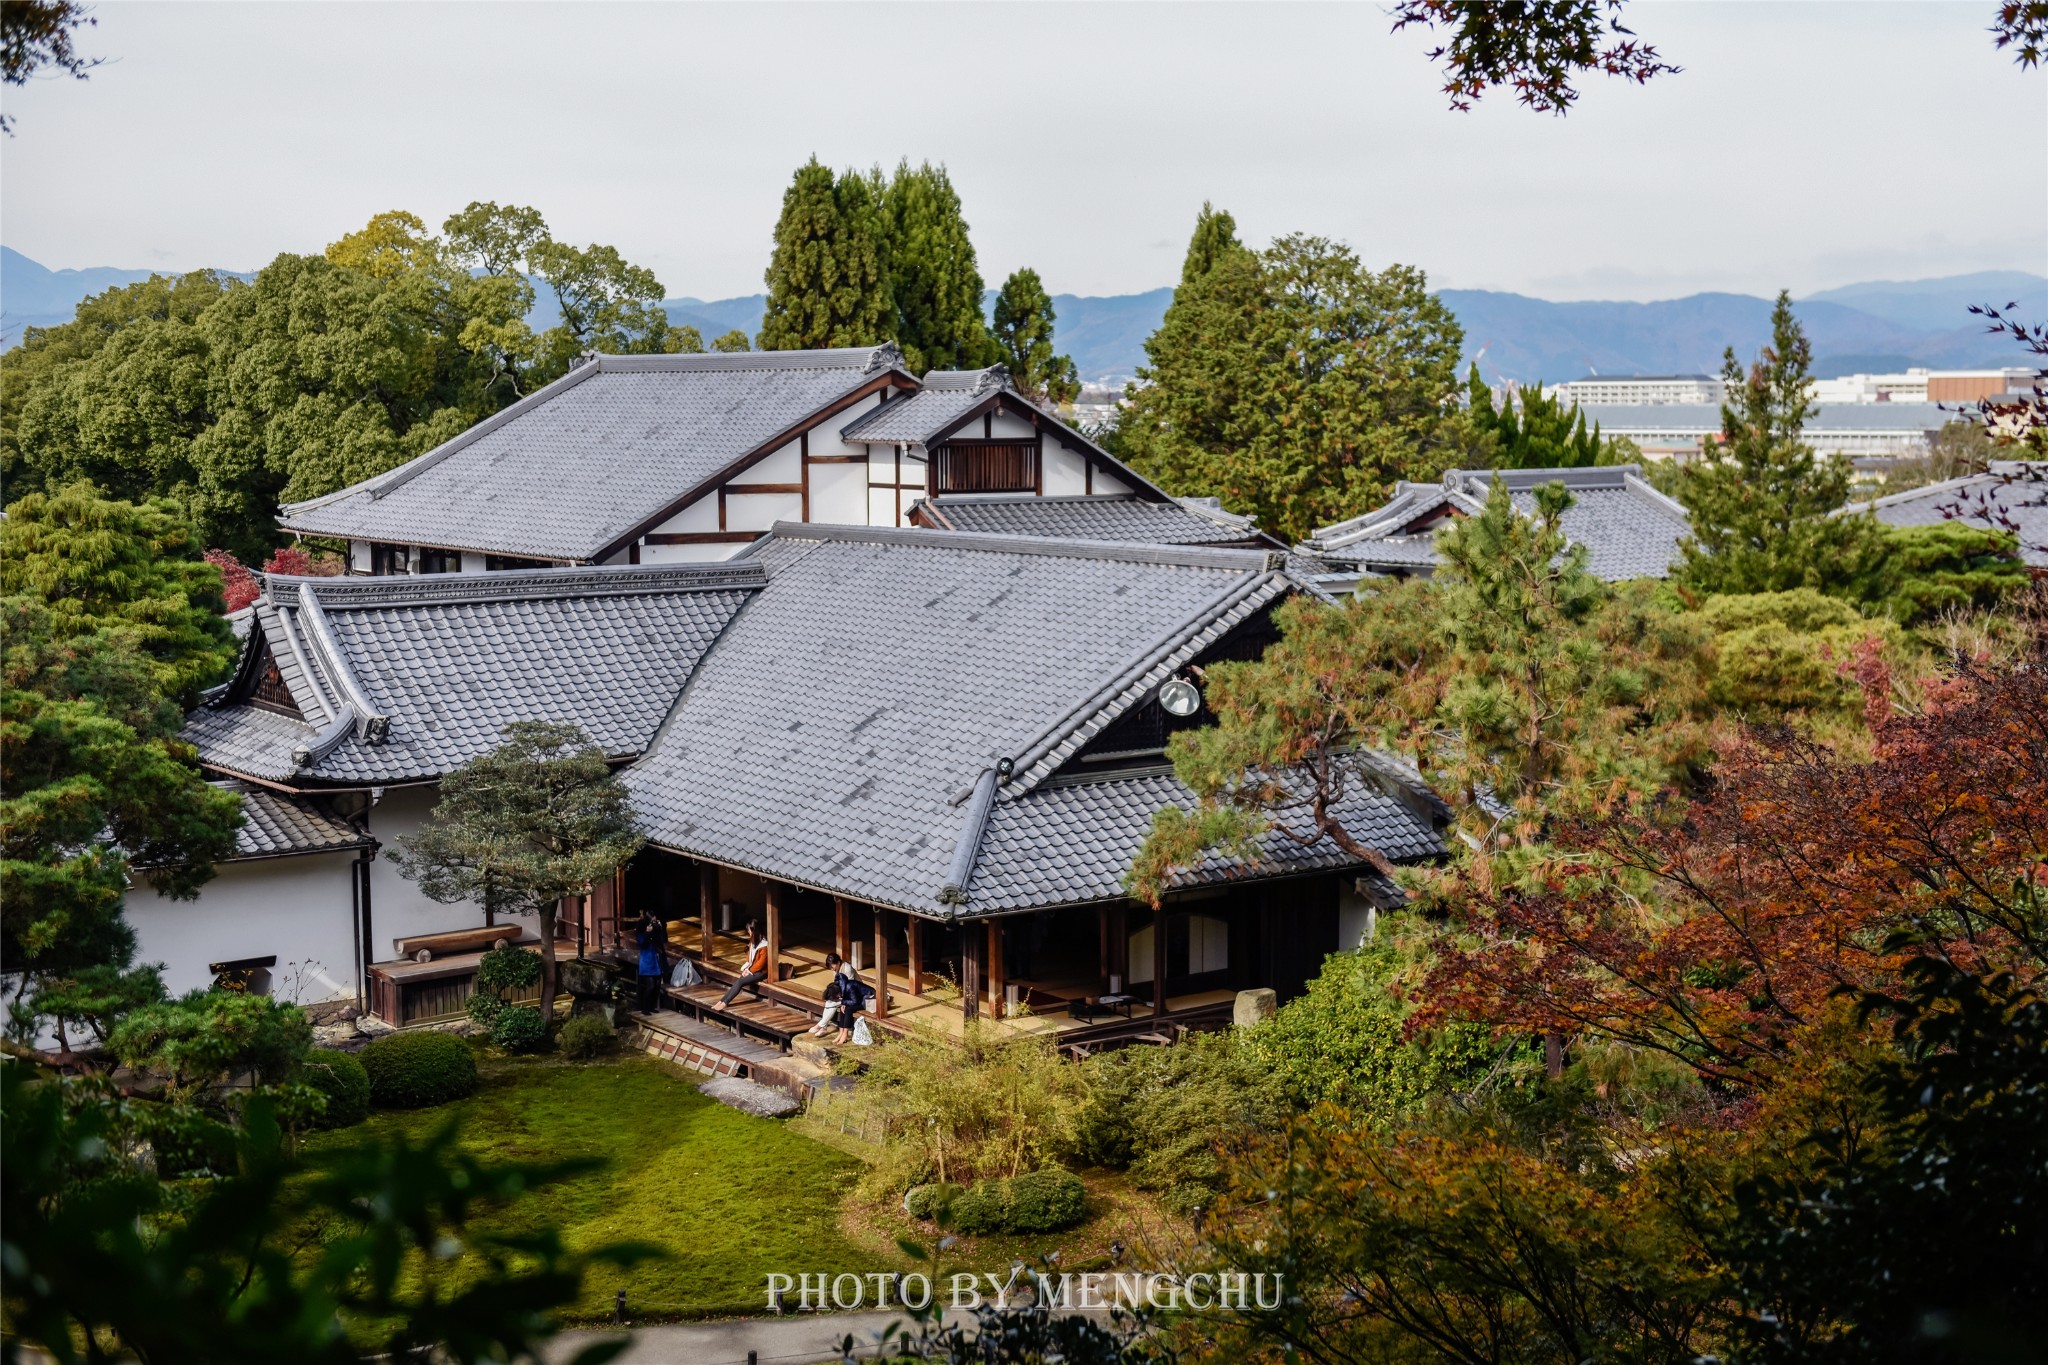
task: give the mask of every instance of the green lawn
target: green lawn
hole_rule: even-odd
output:
[[[857,1247],[838,1231],[839,1209],[860,1168],[856,1159],[789,1130],[780,1122],[749,1117],[701,1096],[687,1073],[643,1057],[587,1064],[480,1058],[483,1085],[476,1097],[438,1110],[375,1114],[364,1126],[314,1138],[314,1152],[392,1132],[420,1137],[459,1112],[465,1147],[485,1158],[531,1161],[580,1156],[604,1157],[606,1169],[539,1190],[512,1207],[487,1214],[485,1227],[504,1228],[554,1223],[572,1248],[630,1239],[661,1245],[669,1256],[622,1271],[601,1267],[589,1276],[578,1316],[609,1319],[615,1292],[624,1287],[634,1317],[684,1317],[762,1311],[768,1272],[861,1271],[888,1268],[875,1251]]]

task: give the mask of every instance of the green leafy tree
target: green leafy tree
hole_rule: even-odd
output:
[[[627,793],[596,746],[573,724],[524,720],[506,727],[501,746],[458,767],[441,779],[439,804],[419,832],[400,838],[392,859],[432,899],[448,903],[481,900],[495,909],[536,916],[542,947],[541,1012],[551,1016],[556,988],[555,918],[561,902],[610,877],[644,844]]]
[[[87,7],[76,0],[9,0],[0,12],[0,81],[15,87],[24,86],[38,72],[52,67],[79,80],[87,79],[89,71],[98,66],[102,59],[82,57],[73,45],[74,34],[81,28],[97,24]],[[0,130],[13,136],[14,118],[0,112]]]
[[[31,1078],[22,1063],[0,1061],[0,1221],[10,1353],[24,1341],[60,1362],[205,1360],[230,1365],[291,1361],[352,1365],[367,1355],[472,1362],[539,1359],[540,1344],[557,1330],[550,1314],[574,1306],[590,1267],[631,1265],[651,1252],[622,1243],[571,1252],[551,1226],[493,1235],[472,1225],[480,1214],[534,1197],[535,1190],[590,1169],[593,1163],[490,1164],[464,1149],[452,1122],[415,1141],[404,1136],[351,1146],[311,1167],[295,1156],[269,1096],[254,1095],[232,1127],[175,1103],[121,1100],[83,1081]],[[223,1176],[174,1182],[160,1178],[144,1156],[167,1139],[224,1149]],[[623,1338],[597,1343],[571,1357],[575,1365],[600,1365],[625,1347]]]
[[[982,312],[984,286],[958,196],[944,167],[924,163],[913,169],[905,159],[891,177],[884,200],[888,238],[889,288],[895,315],[895,337],[912,372],[921,374],[934,369],[975,369],[990,362],[992,349]]]
[[[598,244],[580,248],[546,239],[529,250],[533,271],[553,292],[563,323],[541,337],[542,362],[551,374],[565,372],[578,354],[592,350],[613,354],[701,353],[704,349],[701,335],[694,327],[670,325],[660,304],[665,291],[651,270],[630,264],[614,247]]]
[[[1400,0],[1394,10],[1396,32],[1411,26],[1449,29],[1448,40],[1427,55],[1442,64],[1447,75],[1443,89],[1453,109],[1468,112],[1488,89],[1512,87],[1518,101],[1534,111],[1566,114],[1579,97],[1574,81],[1590,71],[1613,75],[1641,84],[1659,75],[1680,73],[1681,68],[1661,60],[1656,48],[1638,39],[1622,22],[1623,0],[1573,0],[1547,5],[1500,5],[1457,0]]]
[[[1481,380],[1476,362],[1470,369],[1468,381],[1469,407],[1479,431],[1494,434],[1494,466],[1512,469],[1590,466],[1600,462],[1602,444],[1597,424],[1589,431],[1576,402],[1567,406],[1538,387],[1522,390],[1519,411],[1512,402],[1495,406],[1490,388]]]
[[[186,1102],[202,1101],[216,1089],[244,1075],[258,1085],[276,1086],[292,1078],[312,1046],[311,1024],[299,1006],[244,992],[201,989],[176,999],[149,1003],[132,1011],[116,1025],[109,1041],[110,1052],[126,1066],[157,1073],[167,1080],[169,1097]]]
[[[743,330],[736,328],[728,331],[713,340],[711,346],[714,351],[724,353],[742,353],[751,350],[751,342]]]
[[[1840,455],[1821,461],[1803,439],[1803,426],[1813,403],[1809,395],[1811,348],[1792,310],[1789,292],[1781,292],[1772,312],[1772,339],[1745,373],[1730,348],[1722,371],[1730,399],[1723,405],[1721,439],[1706,441],[1699,456],[1680,466],[1678,495],[1689,511],[1693,534],[1681,544],[1682,559],[1675,576],[1687,586],[1706,592],[1743,593],[1784,591],[1804,586],[1839,591],[1843,575],[1868,556],[1873,523],[1862,519],[1829,516],[1846,502],[1850,479],[1849,463]]]
[[[166,509],[105,500],[83,485],[49,496],[34,494],[13,505],[0,533],[0,622],[4,622],[4,683],[0,694],[0,962],[26,977],[26,999],[17,1000],[16,1028],[30,1028],[37,1016],[57,1019],[62,1043],[67,1019],[102,1033],[118,1013],[162,994],[153,973],[130,975],[136,941],[120,912],[132,862],[168,896],[192,897],[230,850],[241,818],[239,797],[206,785],[179,733],[185,702],[226,670],[235,649],[219,613],[220,574],[200,558],[188,529]]]
[[[1054,352],[1056,316],[1052,302],[1035,271],[1021,268],[1007,279],[993,304],[993,330],[996,355],[1022,391],[1054,404],[1070,403],[1079,393],[1078,370],[1071,358]]]
[[[1190,256],[1210,255],[1212,264],[1180,287],[1159,329],[1147,342],[1148,358],[1120,419],[1121,442],[1132,464],[1177,494],[1215,496],[1291,540],[1378,503],[1397,478],[1427,478],[1456,463],[1472,442],[1470,420],[1453,398],[1462,333],[1450,312],[1428,292],[1422,272],[1401,265],[1371,273],[1348,250],[1324,239],[1291,235],[1258,254],[1228,244],[1224,215],[1212,215]]]
[[[866,174],[850,170],[838,176],[813,158],[797,171],[783,202],[770,263],[765,276],[768,292],[757,345],[766,351],[870,345],[893,336],[897,328],[890,288],[885,187],[878,169]]]
[[[1184,259],[1180,284],[1184,286],[1190,285],[1209,273],[1223,257],[1244,249],[1237,238],[1234,217],[1227,210],[1216,210],[1210,202],[1205,200],[1197,218]]]
[[[2029,577],[2015,534],[1956,521],[1921,526],[1872,528],[1870,545],[1858,572],[1841,587],[1842,594],[1870,611],[1909,626],[1926,624],[1945,614],[1990,609],[2026,587]]]

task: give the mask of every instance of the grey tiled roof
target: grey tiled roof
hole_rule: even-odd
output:
[[[2022,560],[2030,566],[2048,569],[2048,465],[2016,461],[1995,463],[1993,472],[1949,480],[1845,508],[1845,514],[1872,510],[1879,520],[1894,526],[1933,525],[1952,519],[1966,525],[2009,531],[2008,520],[2016,525]]]
[[[241,794],[244,823],[236,834],[234,852],[230,861],[252,860],[367,846],[375,842],[369,835],[324,809],[319,803],[241,782],[216,784]]]
[[[185,732],[207,766],[229,773],[295,784],[357,786],[433,779],[499,743],[503,725],[529,718],[575,722],[609,755],[630,757],[646,745],[690,671],[765,576],[757,564],[587,568],[405,578],[269,579],[237,681],[190,718]],[[250,704],[247,697],[264,648],[271,648],[304,721]]]
[[[1196,803],[1192,792],[1166,769],[1110,779],[1050,783],[1013,802],[998,806],[991,818],[976,871],[967,889],[969,907],[982,912],[1122,897],[1122,878],[1151,827],[1154,813],[1170,804],[1190,810]],[[1397,862],[1441,856],[1445,848],[1431,826],[1393,798],[1361,782],[1350,787],[1335,813],[1350,833]],[[1174,888],[1357,866],[1327,838],[1305,847],[1272,830],[1260,838],[1258,860],[1248,864],[1216,852],[1172,879]]]
[[[999,365],[976,371],[933,371],[925,376],[921,390],[907,397],[893,400],[862,414],[840,429],[844,440],[877,444],[900,443],[927,445],[942,436],[963,416],[1000,392],[1021,400],[1021,396],[1009,383],[1006,369]]]
[[[1008,758],[1014,770],[996,800],[990,828],[1011,829],[1010,805],[1034,800],[1040,785],[1111,719],[1150,697],[1161,679],[1235,622],[1290,589],[1274,555],[1243,551],[786,524],[736,562],[765,563],[769,581],[699,666],[658,737],[625,777],[656,844],[828,891],[932,915],[1020,908],[1036,886],[1055,899],[1102,896],[1106,852],[1044,847],[1028,887],[1010,865],[995,873],[1005,898],[982,903],[970,873],[963,906],[940,897],[964,834],[981,850],[980,830],[966,830],[979,774]],[[1049,811],[1077,799],[1054,796]]]
[[[1483,511],[1492,479],[1506,480],[1518,512],[1535,515],[1537,486],[1562,480],[1575,499],[1560,521],[1568,541],[1588,547],[1588,570],[1605,581],[1666,576],[1678,558],[1678,545],[1691,531],[1683,507],[1642,480],[1638,465],[1537,470],[1450,471],[1440,484],[1399,483],[1392,501],[1349,521],[1318,529],[1301,549],[1329,560],[1371,568],[1415,568],[1439,562],[1430,535],[1403,529],[1445,509],[1472,516]]]
[[[986,533],[1154,544],[1228,544],[1263,539],[1253,520],[1198,504],[1190,507],[1180,501],[1156,502],[1129,495],[1040,497],[1028,494],[993,494],[989,495],[946,495],[921,501],[920,506],[941,529]]]
[[[573,561],[591,560],[646,519],[710,482],[736,462],[900,363],[893,344],[842,350],[658,356],[599,356],[438,448],[378,477],[321,498],[284,506],[279,523],[287,530],[308,534]]]

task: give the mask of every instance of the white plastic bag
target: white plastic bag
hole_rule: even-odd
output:
[[[704,978],[693,960],[687,957],[679,957],[670,974],[670,986],[678,989],[702,984]]]
[[[873,1038],[868,1026],[867,1019],[863,1016],[857,1016],[854,1023],[852,1033],[852,1044],[856,1046],[872,1046]]]

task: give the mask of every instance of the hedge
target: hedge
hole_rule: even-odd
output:
[[[905,1195],[904,1208],[914,1217],[932,1221],[944,1210],[951,1230],[966,1235],[1052,1232],[1071,1227],[1083,1220],[1086,1210],[1086,1190],[1079,1178],[1064,1170],[1048,1169],[1004,1179],[979,1181],[967,1188],[946,1184],[927,1184],[914,1187]]]
[[[371,1081],[362,1061],[352,1054],[333,1050],[312,1050],[305,1058],[297,1079],[326,1096],[326,1106],[316,1124],[324,1128],[345,1128],[362,1122],[368,1117],[371,1106]]]
[[[547,1022],[537,1008],[524,1005],[508,1005],[499,1014],[492,1026],[490,1035],[493,1043],[509,1052],[537,1052],[545,1049],[549,1041]]]
[[[370,1082],[372,1103],[376,1108],[395,1109],[430,1107],[474,1094],[479,1084],[475,1058],[468,1045],[453,1035],[432,1030],[392,1034],[371,1043],[360,1056]]]
[[[615,1046],[617,1040],[614,1028],[602,1016],[592,1014],[574,1016],[564,1024],[558,1034],[557,1043],[560,1051],[571,1058],[588,1059],[609,1051]]]

